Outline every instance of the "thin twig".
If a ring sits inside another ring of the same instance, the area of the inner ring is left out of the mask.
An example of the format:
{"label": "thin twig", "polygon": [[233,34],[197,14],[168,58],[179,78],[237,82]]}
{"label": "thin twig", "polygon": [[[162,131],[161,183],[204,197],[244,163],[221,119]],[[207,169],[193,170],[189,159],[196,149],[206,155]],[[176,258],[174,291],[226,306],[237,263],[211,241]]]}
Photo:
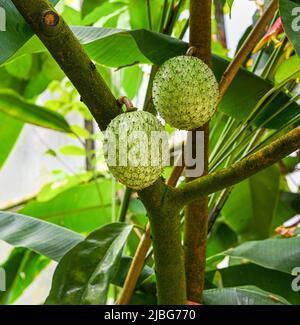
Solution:
{"label": "thin twig", "polygon": [[227,42],[225,26],[224,12],[223,5],[224,4],[223,2],[218,0],[214,0],[215,13],[215,17],[217,22],[217,38],[220,43],[224,49],[227,49]]}
{"label": "thin twig", "polygon": [[127,305],[129,304],[137,282],[144,265],[145,258],[148,251],[151,245],[151,236],[150,225],[148,224],[139,244],[132,262],[124,284],[121,294],[118,301],[118,305]]}
{"label": "thin twig", "polygon": [[151,11],[151,7],[150,0],[147,0],[147,6],[148,22],[148,26],[151,31],[152,29],[152,22]]}
{"label": "thin twig", "polygon": [[122,200],[122,201],[118,218],[119,223],[120,222],[125,222],[127,210],[129,205],[130,199],[132,193],[132,189],[126,187]]}

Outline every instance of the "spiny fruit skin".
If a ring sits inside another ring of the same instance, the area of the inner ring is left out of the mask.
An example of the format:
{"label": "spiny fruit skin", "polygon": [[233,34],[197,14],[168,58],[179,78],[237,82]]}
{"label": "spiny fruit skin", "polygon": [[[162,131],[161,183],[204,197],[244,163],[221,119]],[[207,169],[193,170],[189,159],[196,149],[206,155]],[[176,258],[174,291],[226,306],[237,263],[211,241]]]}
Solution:
{"label": "spiny fruit skin", "polygon": [[[144,111],[134,111],[121,114],[111,121],[104,135],[104,155],[110,171],[116,178],[120,182],[130,188],[137,190],[141,190],[153,184],[160,176],[166,163],[165,156],[162,155],[163,149],[168,151],[167,136],[163,126],[156,117],[149,113]],[[159,155],[157,164],[151,164],[151,137],[152,131],[156,131],[163,132],[164,140],[163,145],[159,147]],[[109,138],[112,134],[115,135],[116,143],[116,148],[112,148]],[[132,161],[130,153],[137,152],[137,157],[141,161],[137,163]],[[116,158],[115,162],[110,161],[109,155],[113,149],[116,154]],[[122,160],[124,149],[126,153],[125,164]],[[124,141],[124,130],[126,133],[126,144]],[[147,142],[142,139],[142,136],[147,137]],[[141,136],[135,132],[143,132]],[[142,146],[143,150],[139,150]]]}
{"label": "spiny fruit skin", "polygon": [[201,60],[197,58],[189,56],[179,56],[170,59],[163,64],[156,75],[153,85],[153,101],[157,110],[167,123],[176,128],[184,130],[190,130],[198,128],[202,126],[210,120],[216,111],[219,94],[218,84],[212,70]]}

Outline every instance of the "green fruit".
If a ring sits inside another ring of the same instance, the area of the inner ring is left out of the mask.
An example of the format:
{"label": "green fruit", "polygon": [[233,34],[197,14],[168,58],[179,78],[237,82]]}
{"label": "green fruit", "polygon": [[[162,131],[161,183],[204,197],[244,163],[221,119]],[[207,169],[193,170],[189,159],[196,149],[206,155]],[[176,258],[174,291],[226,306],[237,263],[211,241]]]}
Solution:
{"label": "green fruit", "polygon": [[197,58],[189,56],[178,56],[166,61],[161,67],[156,75],[153,85],[153,101],[157,110],[167,123],[176,128],[184,130],[190,130],[198,128],[202,126],[210,120],[216,111],[219,94],[218,84],[212,71],[204,62]]}
{"label": "green fruit", "polygon": [[[157,118],[148,112],[140,111],[134,111],[121,114],[111,121],[104,135],[104,155],[109,169],[118,181],[130,188],[140,190],[153,184],[160,177],[167,160],[166,152],[168,155],[168,138],[164,128]],[[156,140],[160,137],[164,140],[158,144]]]}

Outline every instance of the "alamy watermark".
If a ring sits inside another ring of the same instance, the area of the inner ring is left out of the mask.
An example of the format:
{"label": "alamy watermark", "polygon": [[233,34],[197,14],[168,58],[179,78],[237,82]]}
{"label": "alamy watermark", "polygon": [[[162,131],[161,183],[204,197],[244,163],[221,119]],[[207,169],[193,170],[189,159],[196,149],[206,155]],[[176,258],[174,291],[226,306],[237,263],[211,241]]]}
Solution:
{"label": "alamy watermark", "polygon": [[295,277],[292,282],[291,286],[293,291],[296,292],[300,292],[300,267],[295,267],[292,271],[292,275],[295,276]]}
{"label": "alamy watermark", "polygon": [[0,32],[2,32],[6,31],[6,12],[4,8],[0,7]]}
{"label": "alamy watermark", "polygon": [[4,269],[0,267],[0,293],[2,290],[2,292],[6,291],[6,274],[5,269]]}
{"label": "alamy watermark", "polygon": [[300,30],[300,7],[296,7],[294,8],[293,8],[292,12],[292,16],[295,17],[292,21],[292,26],[291,26],[293,31],[295,32],[299,32]]}
{"label": "alamy watermark", "polygon": [[149,166],[153,167],[160,166],[186,166],[185,177],[200,177],[204,171],[204,131],[189,132],[185,133],[179,131],[169,140],[167,131],[154,131],[150,132],[142,131],[134,131],[130,132],[122,125],[116,134],[110,131],[105,132],[104,152],[109,166],[117,166],[124,167],[129,166],[133,167],[144,166]]}

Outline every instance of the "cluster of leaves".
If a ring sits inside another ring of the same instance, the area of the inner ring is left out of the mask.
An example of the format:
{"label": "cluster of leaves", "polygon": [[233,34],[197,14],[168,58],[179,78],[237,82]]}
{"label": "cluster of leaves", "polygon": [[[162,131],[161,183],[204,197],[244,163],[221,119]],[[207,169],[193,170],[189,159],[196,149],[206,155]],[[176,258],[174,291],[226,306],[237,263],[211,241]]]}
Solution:
{"label": "cluster of leaves", "polygon": [[[0,304],[13,304],[51,260],[59,263],[54,276],[51,291],[45,303],[50,304],[104,304],[115,296],[123,284],[141,235],[147,221],[146,212],[141,202],[133,195],[123,195],[129,204],[125,222],[118,222],[116,217],[126,206],[122,200],[123,189],[104,171],[89,171],[65,176],[45,186],[36,198],[18,206],[10,207],[0,213],[0,239],[15,247],[3,266],[8,271],[7,291],[0,294]],[[300,304],[299,294],[290,289],[293,278],[292,272],[300,259],[300,238],[295,229],[290,238],[274,234],[276,229],[299,212],[299,193],[291,193],[286,180],[287,175],[295,170],[300,156],[285,158],[280,166],[274,166],[252,177],[229,190],[213,194],[210,198],[211,223],[216,216],[215,211],[221,211],[209,234],[206,285],[203,301],[208,304]],[[188,1],[138,0],[116,1],[110,0],[84,0],[80,11],[59,3],[58,8],[116,96],[124,94],[140,103],[140,90],[147,77],[147,65],[159,66],[168,58],[186,53],[188,44],[182,40],[188,27]],[[296,2],[281,0],[280,11],[286,33],[281,36],[282,45],[278,48],[269,47],[253,58],[255,63],[240,71],[221,102],[219,111],[211,123],[210,170],[217,170],[239,160],[299,124],[300,108],[297,102],[299,91],[296,82],[300,72],[299,45],[297,34],[290,29],[290,11]],[[0,168],[4,165],[20,134],[25,122],[74,136],[80,140],[80,146],[63,147],[58,154],[51,149],[46,152],[56,158],[62,155],[86,155],[85,140],[95,141],[98,137],[79,125],[68,125],[68,113],[76,111],[86,120],[91,120],[90,114],[55,62],[10,2],[0,0],[0,6],[6,8],[8,31],[0,34]],[[156,303],[154,262],[150,251],[146,264],[140,276],[132,302],[138,304]],[[226,52],[215,42],[216,51],[213,58],[213,70],[219,81],[227,65]],[[42,106],[35,103],[45,91],[56,95]],[[289,41],[295,50],[287,59],[285,48]],[[225,268],[218,267],[224,260],[227,264]],[[59,1],[51,0],[53,6]],[[175,131],[168,127],[170,133]]]}

